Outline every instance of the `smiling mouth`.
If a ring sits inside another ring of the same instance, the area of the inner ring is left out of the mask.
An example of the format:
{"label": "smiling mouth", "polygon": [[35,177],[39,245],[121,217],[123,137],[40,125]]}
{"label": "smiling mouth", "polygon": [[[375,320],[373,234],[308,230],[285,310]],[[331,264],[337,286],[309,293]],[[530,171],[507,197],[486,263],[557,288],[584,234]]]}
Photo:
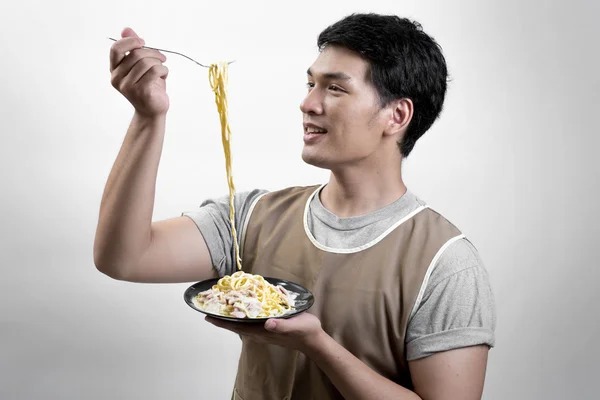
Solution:
{"label": "smiling mouth", "polygon": [[304,143],[307,145],[311,144],[316,143],[326,136],[327,132],[327,130],[322,128],[306,127],[305,126],[304,133]]}
{"label": "smiling mouth", "polygon": [[308,134],[323,134],[327,133],[327,130],[322,128],[310,127],[306,127],[305,129],[305,133]]}

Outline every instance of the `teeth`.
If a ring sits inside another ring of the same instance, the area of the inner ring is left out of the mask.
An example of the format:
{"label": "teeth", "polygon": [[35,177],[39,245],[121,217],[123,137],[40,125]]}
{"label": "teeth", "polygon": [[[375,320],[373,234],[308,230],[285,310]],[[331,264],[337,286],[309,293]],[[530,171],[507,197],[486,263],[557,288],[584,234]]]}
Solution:
{"label": "teeth", "polygon": [[311,127],[307,127],[307,133],[324,133],[327,132],[323,129],[315,128]]}

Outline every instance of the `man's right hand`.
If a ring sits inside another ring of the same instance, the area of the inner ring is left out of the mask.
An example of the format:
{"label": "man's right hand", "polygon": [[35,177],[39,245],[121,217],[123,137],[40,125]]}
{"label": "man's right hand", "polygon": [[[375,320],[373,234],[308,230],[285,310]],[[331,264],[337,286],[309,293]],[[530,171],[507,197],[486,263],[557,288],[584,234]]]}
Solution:
{"label": "man's right hand", "polygon": [[213,265],[210,253],[202,234],[192,219],[184,216],[153,222],[153,215],[157,174],[164,140],[166,116],[169,106],[165,81],[168,71],[162,64],[167,58],[159,51],[143,48],[144,42],[133,30],[127,28],[122,31],[122,39],[115,42],[110,51],[110,68],[113,86],[126,97],[135,108],[135,112],[106,183],[101,203],[93,251],[94,262],[98,270],[115,279],[138,282],[194,282],[216,277],[217,272]]}
{"label": "man's right hand", "polygon": [[124,95],[133,106],[138,114],[144,117],[152,118],[165,115],[169,107],[169,100],[166,90],[166,79],[168,75],[168,68],[162,64],[167,60],[165,56],[157,50],[143,48],[145,42],[130,28],[125,28],[121,34],[122,38],[113,44],[110,51],[110,61],[111,83],[118,91]]}

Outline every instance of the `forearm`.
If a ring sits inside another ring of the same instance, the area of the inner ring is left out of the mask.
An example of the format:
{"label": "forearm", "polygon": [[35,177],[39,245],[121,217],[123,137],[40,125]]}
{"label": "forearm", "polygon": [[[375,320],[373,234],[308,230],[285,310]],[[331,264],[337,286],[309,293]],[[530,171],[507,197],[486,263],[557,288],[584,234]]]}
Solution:
{"label": "forearm", "polygon": [[385,378],[374,371],[333,339],[323,332],[305,352],[307,356],[321,368],[346,400],[383,400],[387,399],[402,400],[417,400],[421,399],[417,394]]}
{"label": "forearm", "polygon": [[136,113],[132,120],[118,155],[107,180],[101,203],[94,247],[94,259],[97,267],[103,272],[115,277],[123,276],[127,265],[140,257],[148,246],[151,239],[151,226],[155,195],[156,178],[165,135],[165,115],[151,119],[142,117]]}

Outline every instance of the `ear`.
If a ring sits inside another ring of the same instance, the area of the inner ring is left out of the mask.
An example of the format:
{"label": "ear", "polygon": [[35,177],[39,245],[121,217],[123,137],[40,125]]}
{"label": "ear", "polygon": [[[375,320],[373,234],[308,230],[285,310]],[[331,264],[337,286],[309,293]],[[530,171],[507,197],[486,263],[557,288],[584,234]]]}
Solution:
{"label": "ear", "polygon": [[389,136],[398,136],[398,140],[403,135],[412,119],[414,109],[412,99],[404,98],[393,102],[389,105],[390,117],[387,126],[384,132],[384,135]]}

